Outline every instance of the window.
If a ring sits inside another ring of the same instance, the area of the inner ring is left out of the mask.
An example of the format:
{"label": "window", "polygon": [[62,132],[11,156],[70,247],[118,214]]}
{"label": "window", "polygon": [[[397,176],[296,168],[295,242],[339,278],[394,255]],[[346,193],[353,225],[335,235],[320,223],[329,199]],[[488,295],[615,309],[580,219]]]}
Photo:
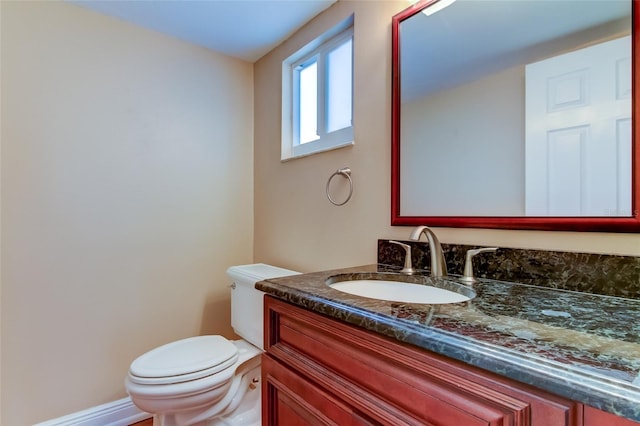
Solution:
{"label": "window", "polygon": [[353,144],[352,112],[353,108],[353,18],[351,18],[294,54],[283,62],[282,161]]}

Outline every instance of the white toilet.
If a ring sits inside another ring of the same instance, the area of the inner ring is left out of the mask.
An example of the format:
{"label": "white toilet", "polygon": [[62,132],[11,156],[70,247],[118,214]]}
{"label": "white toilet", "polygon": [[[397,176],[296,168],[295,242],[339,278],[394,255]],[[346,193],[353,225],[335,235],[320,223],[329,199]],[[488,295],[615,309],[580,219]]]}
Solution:
{"label": "white toilet", "polygon": [[264,279],[299,274],[293,271],[263,264],[231,266],[226,272],[233,281],[231,296],[232,328],[243,340],[230,341],[221,336],[197,336],[170,343],[152,350],[138,357],[131,365],[124,384],[134,404],[142,410],[154,414],[154,426],[221,425],[261,425],[260,355],[263,350],[263,292],[255,289],[253,284]]}

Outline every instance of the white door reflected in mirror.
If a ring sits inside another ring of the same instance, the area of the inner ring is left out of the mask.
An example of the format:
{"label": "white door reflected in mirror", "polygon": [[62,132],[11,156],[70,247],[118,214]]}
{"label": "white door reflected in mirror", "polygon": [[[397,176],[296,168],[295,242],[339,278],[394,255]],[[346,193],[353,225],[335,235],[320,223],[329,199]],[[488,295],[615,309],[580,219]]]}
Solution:
{"label": "white door reflected in mirror", "polygon": [[631,37],[627,36],[526,65],[526,105],[525,192],[526,216],[631,216]]}

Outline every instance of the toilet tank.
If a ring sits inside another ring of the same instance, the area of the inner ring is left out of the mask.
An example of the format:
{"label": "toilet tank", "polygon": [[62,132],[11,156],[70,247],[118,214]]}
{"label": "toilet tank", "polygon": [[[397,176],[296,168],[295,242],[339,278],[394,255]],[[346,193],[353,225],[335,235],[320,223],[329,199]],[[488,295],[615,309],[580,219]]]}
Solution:
{"label": "toilet tank", "polygon": [[233,266],[228,268],[227,275],[232,279],[231,304],[232,327],[237,334],[255,346],[264,350],[263,333],[263,299],[264,293],[254,288],[256,282],[267,279],[300,274],[297,272],[261,263],[255,264]]}

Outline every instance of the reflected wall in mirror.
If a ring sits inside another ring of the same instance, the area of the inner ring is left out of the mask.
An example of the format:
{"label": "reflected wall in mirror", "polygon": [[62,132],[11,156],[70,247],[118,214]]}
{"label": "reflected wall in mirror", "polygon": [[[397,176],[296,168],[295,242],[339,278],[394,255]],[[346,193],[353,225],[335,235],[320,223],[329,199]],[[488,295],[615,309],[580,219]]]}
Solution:
{"label": "reflected wall in mirror", "polygon": [[[639,107],[634,95],[639,79],[634,63],[638,53],[638,0],[456,0],[422,0],[392,18],[393,53],[392,162],[392,226],[425,224],[439,226],[639,232],[640,228],[639,206],[640,200],[638,130],[633,124]],[[430,15],[426,14],[445,1],[452,4]]]}

